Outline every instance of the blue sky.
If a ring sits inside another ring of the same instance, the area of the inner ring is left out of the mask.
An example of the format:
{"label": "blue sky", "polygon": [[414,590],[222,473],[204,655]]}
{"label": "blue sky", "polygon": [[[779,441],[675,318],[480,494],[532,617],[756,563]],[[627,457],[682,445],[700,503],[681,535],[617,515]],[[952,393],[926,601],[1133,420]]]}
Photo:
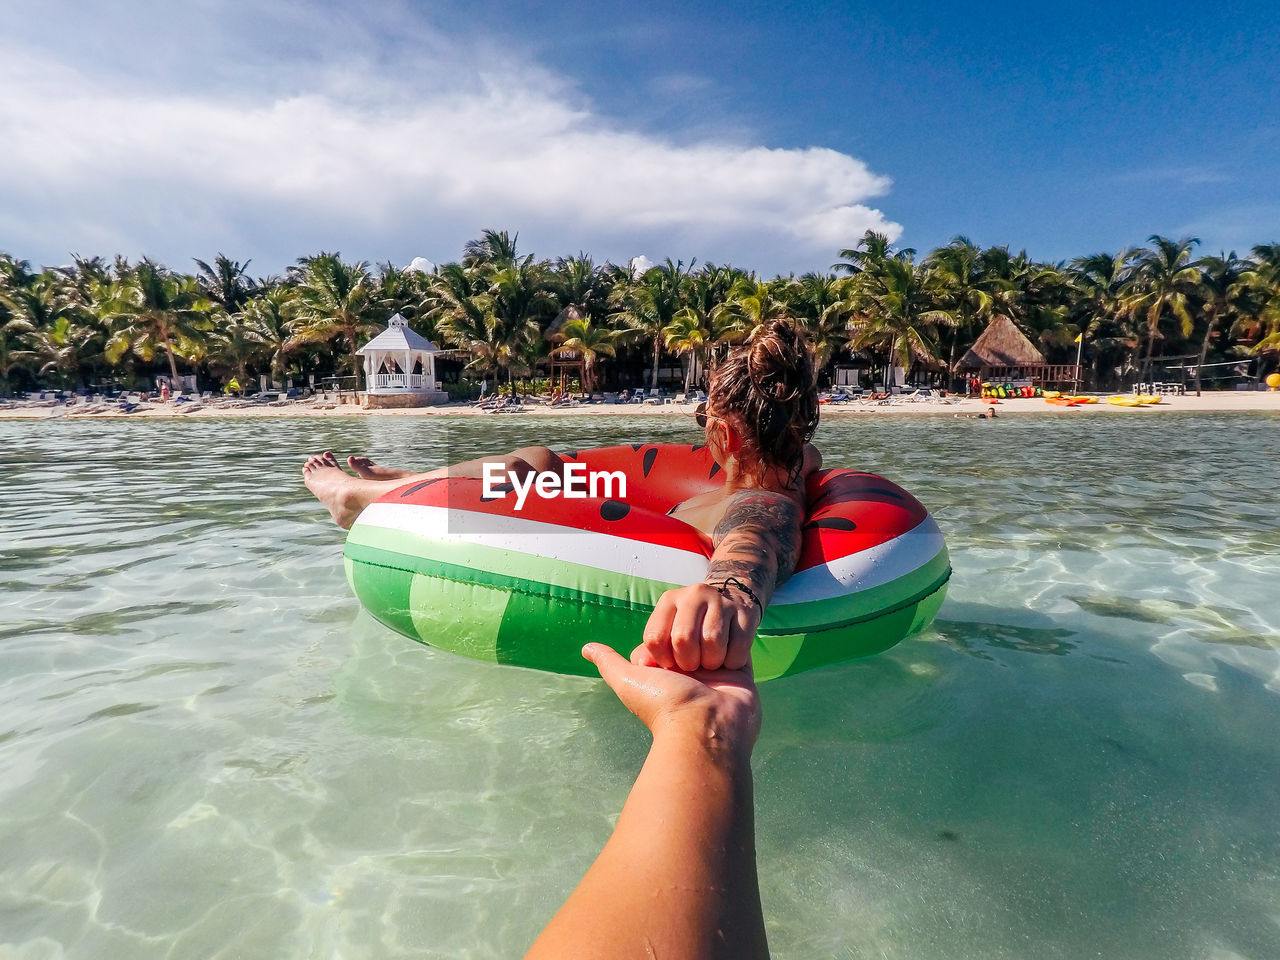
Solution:
{"label": "blue sky", "polygon": [[485,226],[519,231],[523,249],[550,256],[584,251],[621,262],[636,254],[731,263],[769,273],[824,268],[869,226],[925,251],[959,234],[1052,260],[1142,243],[1150,233],[1199,236],[1210,252],[1280,240],[1280,30],[1260,7],[1234,3],[1097,5],[786,3],[445,2],[319,3],[300,0],[133,2],[0,0],[0,84],[7,90],[0,111],[0,249],[42,263],[66,263],[71,253],[148,254],[180,268],[221,251],[267,274],[322,248],[369,261],[450,260]]}

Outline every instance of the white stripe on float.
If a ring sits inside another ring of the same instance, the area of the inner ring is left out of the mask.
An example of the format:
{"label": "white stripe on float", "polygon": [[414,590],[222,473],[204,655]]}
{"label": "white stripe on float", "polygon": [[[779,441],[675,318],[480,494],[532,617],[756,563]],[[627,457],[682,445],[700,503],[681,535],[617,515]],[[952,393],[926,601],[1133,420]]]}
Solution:
{"label": "white stripe on float", "polygon": [[945,546],[942,533],[930,515],[924,521],[906,533],[869,549],[828,561],[823,565],[807,569],[794,575],[774,595],[771,606],[825,600],[876,587],[911,573],[932,560]]}
{"label": "white stripe on float", "polygon": [[[690,551],[607,534],[578,530],[534,520],[421,505],[378,502],[366,507],[356,523],[407,532],[440,540],[458,540],[496,549],[508,550],[531,556],[595,567],[603,570],[665,583],[686,584],[702,580],[707,570],[707,558]],[[919,569],[935,557],[945,546],[941,531],[930,515],[921,524],[899,537],[866,550],[832,560],[794,575],[774,596],[772,605],[821,601],[880,586]]]}
{"label": "white stripe on float", "polygon": [[593,567],[607,571],[665,583],[687,584],[699,581],[705,576],[708,560],[702,555],[687,550],[522,518],[424,505],[374,502],[359,515],[357,524],[407,532],[436,540],[463,542],[548,559]]}

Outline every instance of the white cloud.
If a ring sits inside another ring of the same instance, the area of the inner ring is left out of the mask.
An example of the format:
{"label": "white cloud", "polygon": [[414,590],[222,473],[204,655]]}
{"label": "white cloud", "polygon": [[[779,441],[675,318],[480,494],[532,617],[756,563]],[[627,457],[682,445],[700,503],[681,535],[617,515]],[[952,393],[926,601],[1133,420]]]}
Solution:
{"label": "white cloud", "polygon": [[1221,164],[1202,164],[1170,167],[1152,167],[1128,171],[1114,175],[1113,181],[1123,183],[1171,183],[1178,186],[1190,187],[1231,182],[1234,178],[1224,171]]}
{"label": "white cloud", "polygon": [[640,255],[630,258],[628,264],[631,275],[633,278],[641,276],[655,265],[651,259],[641,253]]}
{"label": "white cloud", "polygon": [[0,130],[9,131],[0,161],[0,233],[15,255],[63,261],[67,252],[150,253],[176,263],[215,249],[253,257],[258,268],[277,269],[301,254],[341,246],[345,255],[376,259],[427,246],[435,259],[456,257],[462,241],[486,227],[517,229],[546,256],[584,248],[599,257],[624,255],[642,244],[676,256],[739,261],[766,269],[825,265],[836,248],[851,245],[868,228],[897,237],[902,228],[863,202],[887,192],[890,182],[853,157],[826,148],[778,149],[722,141],[679,142],[626,128],[603,117],[564,80],[532,64],[436,42],[428,64],[415,55],[373,65],[374,58],[304,67],[253,65],[251,87],[228,87],[227,70],[209,88],[119,75],[107,67],[74,67],[51,54],[0,47]]}

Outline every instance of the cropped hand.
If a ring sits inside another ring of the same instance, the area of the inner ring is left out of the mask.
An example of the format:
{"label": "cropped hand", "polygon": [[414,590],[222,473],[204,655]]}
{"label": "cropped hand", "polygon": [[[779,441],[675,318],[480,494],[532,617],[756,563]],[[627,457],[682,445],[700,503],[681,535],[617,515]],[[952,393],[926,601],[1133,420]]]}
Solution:
{"label": "cropped hand", "polygon": [[657,736],[670,729],[689,728],[698,731],[712,730],[731,745],[749,750],[760,731],[760,708],[758,695],[750,667],[680,673],[654,666],[642,666],[629,662],[610,647],[597,643],[589,643],[583,648],[582,655],[592,662],[622,703]]}
{"label": "cropped hand", "polygon": [[761,609],[735,588],[723,593],[715,586],[703,582],[665,592],[660,598],[645,627],[642,644],[631,653],[631,662],[643,666],[656,666],[690,672],[695,670],[740,669],[749,663],[751,646],[761,617]]}

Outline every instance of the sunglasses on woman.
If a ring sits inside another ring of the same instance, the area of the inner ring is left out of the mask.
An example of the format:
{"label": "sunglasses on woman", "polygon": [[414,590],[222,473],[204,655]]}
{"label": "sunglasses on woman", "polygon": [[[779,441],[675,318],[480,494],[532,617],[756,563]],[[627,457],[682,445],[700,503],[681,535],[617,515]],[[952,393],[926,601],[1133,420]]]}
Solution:
{"label": "sunglasses on woman", "polygon": [[722,416],[707,413],[707,401],[704,400],[699,403],[694,412],[695,421],[700,428],[705,428],[709,419],[727,422]]}

